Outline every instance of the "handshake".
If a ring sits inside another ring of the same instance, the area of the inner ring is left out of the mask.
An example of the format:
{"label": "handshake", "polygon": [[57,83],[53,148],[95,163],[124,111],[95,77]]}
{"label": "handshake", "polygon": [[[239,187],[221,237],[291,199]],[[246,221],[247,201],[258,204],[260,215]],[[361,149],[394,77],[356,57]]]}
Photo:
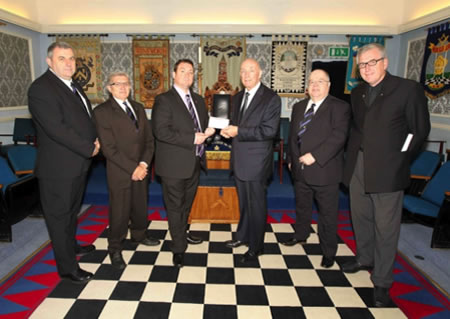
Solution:
{"label": "handshake", "polygon": [[215,129],[211,127],[208,127],[205,131],[204,133],[200,132],[195,133],[195,137],[194,144],[198,145],[204,143],[206,139],[215,133]]}

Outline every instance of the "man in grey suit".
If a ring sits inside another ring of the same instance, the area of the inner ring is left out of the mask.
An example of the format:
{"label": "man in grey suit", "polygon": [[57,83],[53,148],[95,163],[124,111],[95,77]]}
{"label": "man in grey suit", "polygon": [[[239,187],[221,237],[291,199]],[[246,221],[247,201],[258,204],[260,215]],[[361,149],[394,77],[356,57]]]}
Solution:
{"label": "man in grey suit", "polygon": [[97,129],[102,148],[102,152],[106,159],[108,188],[109,194],[109,218],[108,249],[112,266],[122,270],[126,265],[122,255],[122,246],[129,228],[132,242],[150,246],[158,245],[160,241],[147,236],[146,231],[148,225],[147,214],[148,182],[148,168],[152,161],[154,148],[154,139],[146,113],[142,105],[130,99],[131,86],[127,73],[117,72],[109,75],[107,88],[111,95],[109,99],[95,108],[94,112],[96,117]]}
{"label": "man in grey suit", "polygon": [[408,186],[410,179],[410,164],[418,153],[430,130],[430,120],[423,88],[419,83],[391,75],[387,72],[388,62],[384,47],[375,43],[362,46],[357,52],[357,63],[364,82],[352,90],[351,97],[353,115],[345,165],[343,181],[350,188],[351,213],[357,248],[356,260],[342,265],[342,270],[347,273],[373,269],[371,275],[371,279],[374,285],[374,304],[378,307],[384,307],[390,303],[389,290],[393,282],[393,271],[399,236],[404,189]]}
{"label": "man in grey suit", "polygon": [[72,81],[72,77],[76,70],[74,52],[69,44],[62,42],[56,42],[49,45],[46,62],[50,68],[40,77],[33,82],[28,92],[29,109],[36,127],[38,144],[35,173],[39,181],[41,203],[44,211],[44,216],[53,248],[58,271],[61,277],[77,283],[82,283],[91,279],[93,274],[80,268],[75,255],[91,252],[96,249],[93,245],[79,246],[76,240],[77,217],[79,213],[86,184],[86,179],[92,157],[98,153],[100,146],[97,136],[91,105],[83,90],[76,82]]}
{"label": "man in grey suit", "polygon": [[258,62],[253,59],[245,59],[241,65],[240,72],[241,80],[245,88],[234,96],[232,102],[232,108],[231,125],[221,130],[221,135],[227,138],[232,138],[231,167],[234,174],[239,199],[240,219],[234,239],[226,242],[227,247],[234,248],[245,244],[250,247],[241,260],[244,263],[254,261],[263,253],[265,228],[267,215],[267,189],[273,169],[273,142],[278,133],[281,109],[281,101],[278,95],[260,82],[262,73]]}
{"label": "man in grey suit", "polygon": [[321,69],[310,72],[308,90],[310,99],[306,99],[294,105],[291,118],[288,145],[288,164],[294,179],[294,183],[296,203],[296,221],[294,225],[295,234],[292,238],[281,243],[288,246],[292,246],[298,243],[305,243],[310,233],[313,199],[315,199],[319,209],[318,226],[318,233],[323,256],[321,266],[327,268],[333,266],[337,247],[337,220],[339,201],[339,185],[342,177],[344,158],[344,147],[347,137],[350,118],[350,109],[349,104],[328,94],[331,86],[329,75]]}
{"label": "man in grey suit", "polygon": [[173,73],[174,85],[169,91],[156,96],[152,114],[152,127],[156,143],[155,152],[155,173],[161,177],[164,201],[168,217],[169,229],[172,239],[173,264],[178,267],[183,266],[184,254],[188,244],[200,244],[202,240],[187,233],[189,215],[199,182],[200,168],[206,169],[206,161],[204,141],[216,131],[212,128],[207,128],[208,120],[207,108],[202,97],[191,90],[194,77],[193,61],[187,59],[183,59],[176,62]]}

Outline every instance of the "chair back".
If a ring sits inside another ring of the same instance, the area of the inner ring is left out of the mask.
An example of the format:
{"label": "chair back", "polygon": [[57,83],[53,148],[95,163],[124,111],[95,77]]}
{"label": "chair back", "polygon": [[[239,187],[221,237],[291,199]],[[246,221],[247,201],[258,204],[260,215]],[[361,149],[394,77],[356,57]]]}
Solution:
{"label": "chair back", "polygon": [[16,118],[14,123],[13,136],[13,141],[16,145],[19,142],[30,143],[34,143],[35,141],[36,133],[34,125],[31,118]]}
{"label": "chair back", "polygon": [[0,182],[3,186],[1,189],[4,193],[8,185],[14,183],[18,179],[11,169],[6,159],[2,157],[0,157]]}
{"label": "chair back", "polygon": [[439,207],[443,201],[445,196],[445,191],[450,191],[450,162],[448,161],[443,164],[434,177],[430,180],[425,189],[421,197],[433,203]]}
{"label": "chair back", "polygon": [[412,163],[410,171],[411,175],[415,175],[426,176],[431,177],[437,168],[440,162],[440,156],[438,153],[429,151],[422,151]]}
{"label": "chair back", "polygon": [[37,151],[35,147],[28,145],[19,145],[8,149],[7,153],[8,159],[14,171],[17,175],[29,174],[33,172],[36,160]]}

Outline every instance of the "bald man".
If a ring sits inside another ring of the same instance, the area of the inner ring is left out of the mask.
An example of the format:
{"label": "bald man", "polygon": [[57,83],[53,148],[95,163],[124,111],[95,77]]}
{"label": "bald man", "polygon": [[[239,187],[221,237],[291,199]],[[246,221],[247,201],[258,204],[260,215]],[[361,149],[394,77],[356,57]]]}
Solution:
{"label": "bald man", "polygon": [[292,238],[281,243],[287,246],[306,243],[310,233],[310,227],[312,216],[313,199],[315,199],[319,209],[318,226],[318,233],[323,256],[321,264],[322,267],[329,268],[333,266],[337,249],[337,219],[339,200],[339,184],[342,178],[344,158],[343,154],[348,132],[350,117],[350,108],[348,103],[329,95],[331,85],[329,75],[323,70],[318,69],[312,72],[309,77],[308,88],[310,98],[302,101],[294,105],[290,124],[288,154],[288,165],[291,170],[294,181],[296,205],[296,221],[294,225],[295,232]]}
{"label": "bald man", "polygon": [[249,248],[240,262],[246,263],[253,261],[263,253],[264,233],[267,215],[267,189],[273,168],[273,142],[278,133],[281,109],[281,101],[278,95],[260,82],[262,72],[258,62],[253,59],[247,59],[241,64],[240,73],[241,80],[245,88],[233,97],[232,106],[231,125],[221,130],[221,135],[227,138],[232,138],[231,165],[234,175],[238,194],[240,210],[240,221],[234,239],[226,242],[227,247],[234,248],[248,244]]}

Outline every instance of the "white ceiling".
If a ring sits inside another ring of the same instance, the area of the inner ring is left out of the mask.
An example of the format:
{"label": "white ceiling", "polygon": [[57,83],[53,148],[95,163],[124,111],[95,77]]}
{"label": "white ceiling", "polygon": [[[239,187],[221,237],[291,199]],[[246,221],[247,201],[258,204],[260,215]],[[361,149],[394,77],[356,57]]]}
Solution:
{"label": "white ceiling", "polygon": [[198,0],[90,0],[67,1],[61,0],[0,0],[0,20],[14,23],[44,33],[60,32],[157,33],[226,33],[339,34],[353,33],[364,34],[397,34],[421,27],[435,22],[450,18],[450,0],[378,0],[374,1],[352,0],[246,0],[210,1]]}

